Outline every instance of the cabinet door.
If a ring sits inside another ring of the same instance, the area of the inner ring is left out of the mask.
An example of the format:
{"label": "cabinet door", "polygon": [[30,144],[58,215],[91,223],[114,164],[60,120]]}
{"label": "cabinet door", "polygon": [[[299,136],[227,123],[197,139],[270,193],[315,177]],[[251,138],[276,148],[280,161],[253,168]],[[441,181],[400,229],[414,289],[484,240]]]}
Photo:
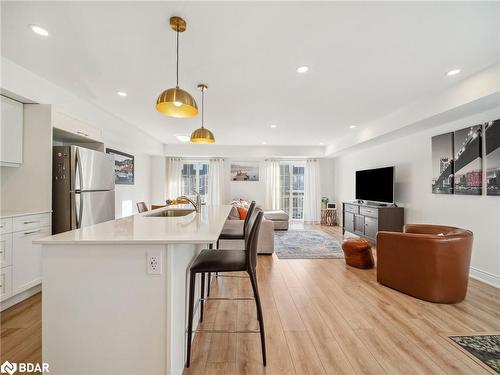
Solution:
{"label": "cabinet door", "polygon": [[8,298],[12,296],[12,268],[10,265],[9,267],[5,267],[0,269],[0,301]]}
{"label": "cabinet door", "polygon": [[354,233],[360,235],[364,235],[365,225],[365,217],[361,215],[354,215]]}
{"label": "cabinet door", "polygon": [[1,137],[0,162],[7,166],[17,166],[23,163],[23,104],[3,96],[1,96]]}
{"label": "cabinet door", "polygon": [[369,217],[365,217],[365,236],[370,238],[375,240],[378,229],[378,219],[373,218]]}
{"label": "cabinet door", "polygon": [[8,233],[10,234],[6,234],[0,235],[0,267],[4,267],[9,266],[12,264],[12,239],[13,233]]}
{"label": "cabinet door", "polygon": [[91,140],[100,141],[102,140],[102,134],[101,130],[91,125],[79,120],[60,112],[55,111],[53,115],[53,126],[56,128],[61,129],[74,134],[87,138]]}
{"label": "cabinet door", "polygon": [[43,227],[45,228],[33,229],[13,233],[13,271],[12,280],[13,294],[19,293],[41,283],[42,277],[41,250],[41,245],[36,245],[32,243],[34,240],[45,237],[50,236],[50,227]]}
{"label": "cabinet door", "polygon": [[349,232],[354,233],[354,214],[350,212],[345,212],[344,215],[344,230]]}

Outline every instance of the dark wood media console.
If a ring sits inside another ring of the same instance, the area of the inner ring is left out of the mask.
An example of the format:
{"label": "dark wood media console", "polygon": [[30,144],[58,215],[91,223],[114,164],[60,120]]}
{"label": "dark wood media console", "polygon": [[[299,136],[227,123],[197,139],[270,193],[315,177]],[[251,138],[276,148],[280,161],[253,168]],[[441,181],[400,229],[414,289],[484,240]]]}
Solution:
{"label": "dark wood media console", "polygon": [[349,202],[343,202],[342,216],[343,234],[347,231],[365,238],[375,243],[376,239],[376,235],[378,231],[385,231],[402,232],[404,223],[404,209],[401,207],[369,205],[369,204]]}

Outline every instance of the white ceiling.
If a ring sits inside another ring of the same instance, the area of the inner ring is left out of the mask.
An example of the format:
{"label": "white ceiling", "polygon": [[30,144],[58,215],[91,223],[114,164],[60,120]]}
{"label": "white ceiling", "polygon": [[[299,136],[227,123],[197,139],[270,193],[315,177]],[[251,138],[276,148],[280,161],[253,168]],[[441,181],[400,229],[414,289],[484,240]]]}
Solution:
{"label": "white ceiling", "polygon": [[[167,25],[170,15],[180,15],[188,21],[188,29],[180,38],[181,57],[180,85],[200,99],[195,85],[204,81],[209,87],[206,96],[206,125],[215,133],[218,144],[237,145],[259,145],[265,141],[269,145],[318,145],[362,128],[363,124],[388,114],[419,98],[447,88],[458,81],[500,61],[500,2],[469,3],[431,2],[416,3],[250,2],[4,2],[2,6],[2,55],[53,82],[100,106],[140,128],[165,143],[179,143],[173,135],[188,134],[200,125],[200,119],[175,119],[162,116],[153,107],[160,91],[175,85],[175,35]],[[47,39],[31,33],[28,24],[44,26],[51,33]],[[445,73],[457,66],[463,72],[451,78]],[[300,75],[295,69],[302,65],[310,66],[310,72]],[[117,90],[127,91],[128,95],[125,99],[116,95]],[[358,129],[348,129],[351,124],[358,125]],[[279,128],[269,129],[274,122]]]}

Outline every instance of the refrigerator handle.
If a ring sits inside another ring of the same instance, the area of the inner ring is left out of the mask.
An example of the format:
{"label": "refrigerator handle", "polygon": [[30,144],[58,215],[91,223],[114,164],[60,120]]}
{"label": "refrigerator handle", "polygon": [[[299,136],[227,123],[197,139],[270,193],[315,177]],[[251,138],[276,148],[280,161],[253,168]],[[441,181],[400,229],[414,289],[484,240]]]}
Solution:
{"label": "refrigerator handle", "polygon": [[80,229],[81,227],[82,218],[83,210],[83,198],[84,194],[80,193],[80,203],[79,212],[77,218],[77,229]]}
{"label": "refrigerator handle", "polygon": [[81,162],[80,156],[78,147],[76,150],[75,154],[76,162],[76,168],[78,173],[79,181],[79,193],[80,198],[79,201],[79,210],[76,216],[76,224],[78,230],[81,226],[83,210],[83,194],[81,194],[83,180],[83,176]]}
{"label": "refrigerator handle", "polygon": [[83,186],[83,175],[81,161],[79,149],[77,146],[75,152],[76,165],[76,167],[75,165],[78,174],[79,182],[79,187],[75,186],[75,191],[81,191]]}

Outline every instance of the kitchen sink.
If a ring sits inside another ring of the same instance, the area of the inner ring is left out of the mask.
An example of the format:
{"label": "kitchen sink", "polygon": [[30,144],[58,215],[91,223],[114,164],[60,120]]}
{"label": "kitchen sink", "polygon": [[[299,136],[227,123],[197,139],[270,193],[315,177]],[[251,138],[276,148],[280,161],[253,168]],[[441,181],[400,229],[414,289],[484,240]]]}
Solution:
{"label": "kitchen sink", "polygon": [[195,211],[194,209],[174,209],[172,210],[164,210],[159,212],[155,212],[144,216],[148,217],[179,217],[186,216]]}

